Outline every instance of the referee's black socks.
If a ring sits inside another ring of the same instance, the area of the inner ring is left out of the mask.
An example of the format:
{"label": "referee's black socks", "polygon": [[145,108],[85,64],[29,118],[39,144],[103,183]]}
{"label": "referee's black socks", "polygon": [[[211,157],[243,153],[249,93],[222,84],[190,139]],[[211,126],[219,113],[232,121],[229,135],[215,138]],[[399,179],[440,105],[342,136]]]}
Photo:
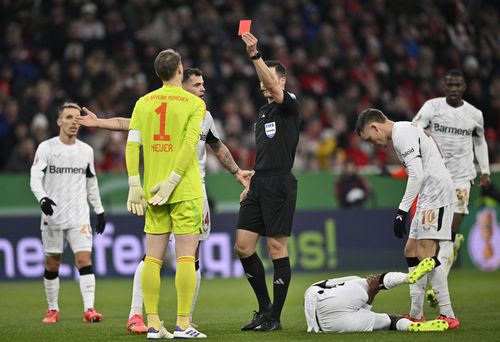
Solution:
{"label": "referee's black socks", "polygon": [[254,254],[246,258],[240,258],[246,277],[253,289],[258,301],[259,305],[259,312],[263,312],[267,310],[271,303],[268,291],[265,280],[265,271],[261,260],[255,252]]}
{"label": "referee's black socks", "polygon": [[282,258],[273,260],[274,271],[273,290],[274,297],[272,310],[271,311],[271,317],[279,321],[281,313],[287,294],[291,278],[291,269],[290,264],[289,257]]}

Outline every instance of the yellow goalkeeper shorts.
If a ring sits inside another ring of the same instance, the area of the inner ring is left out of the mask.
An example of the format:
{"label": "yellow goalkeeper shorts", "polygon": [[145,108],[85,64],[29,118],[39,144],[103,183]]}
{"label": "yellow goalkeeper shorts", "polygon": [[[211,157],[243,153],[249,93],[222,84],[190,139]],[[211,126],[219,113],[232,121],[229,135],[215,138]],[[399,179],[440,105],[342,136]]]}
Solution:
{"label": "yellow goalkeeper shorts", "polygon": [[172,233],[181,235],[184,234],[198,234],[202,232],[202,210],[203,206],[202,196],[196,199],[158,206],[154,206],[148,205],[146,209],[145,220],[145,225],[144,232],[150,234],[161,234]]}

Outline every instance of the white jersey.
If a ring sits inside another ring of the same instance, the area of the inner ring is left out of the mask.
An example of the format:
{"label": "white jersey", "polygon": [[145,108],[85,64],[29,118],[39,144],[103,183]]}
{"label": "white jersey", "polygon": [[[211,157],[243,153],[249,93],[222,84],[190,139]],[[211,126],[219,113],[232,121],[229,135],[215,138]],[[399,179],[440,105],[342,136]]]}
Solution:
{"label": "white jersey", "polygon": [[207,156],[206,147],[206,143],[212,143],[216,142],[220,140],[218,133],[217,133],[213,118],[208,110],[206,112],[205,116],[202,122],[200,137],[197,147],[197,152],[200,172],[203,184],[205,184],[206,160]]}
{"label": "white jersey", "polygon": [[338,278],[321,281],[314,284],[307,289],[304,296],[304,309],[308,332],[354,332],[373,331],[375,320],[377,314],[371,311],[371,305],[368,304],[368,285],[367,280],[356,276],[348,276],[346,277]]}
{"label": "white jersey", "polygon": [[444,160],[436,143],[433,138],[427,135],[421,127],[418,127],[410,122],[395,122],[392,132],[392,142],[397,155],[400,161],[405,165],[415,158],[422,158],[422,162],[424,177],[422,185],[419,192],[418,207],[425,209],[433,209],[442,207],[456,202],[456,197],[453,183],[450,174],[445,165]]}
{"label": "white jersey", "polygon": [[[473,180],[476,176],[476,171],[474,165],[473,136],[484,139],[484,134],[483,117],[482,112],[464,100],[462,106],[455,108],[448,104],[445,97],[441,97],[426,101],[413,120],[414,123],[421,127],[429,130],[432,136],[437,142],[444,156],[446,165],[450,173],[453,180]],[[484,164],[488,165],[487,159]]]}
{"label": "white jersey", "polygon": [[52,216],[47,216],[42,213],[41,224],[41,229],[68,229],[90,224],[88,200],[92,205],[97,215],[104,212],[99,193],[98,184],[94,164],[93,150],[89,145],[79,140],[70,145],[63,143],[58,136],[41,143],[38,147],[31,170],[30,187],[38,201],[45,197],[52,199],[56,204],[53,208],[54,212]]}

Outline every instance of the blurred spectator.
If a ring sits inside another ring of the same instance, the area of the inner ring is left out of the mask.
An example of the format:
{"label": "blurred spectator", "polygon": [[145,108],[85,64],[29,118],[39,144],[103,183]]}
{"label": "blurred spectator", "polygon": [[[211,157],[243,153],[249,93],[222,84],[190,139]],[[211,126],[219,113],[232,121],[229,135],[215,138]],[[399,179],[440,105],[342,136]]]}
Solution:
{"label": "blurred spectator", "polygon": [[[240,18],[254,19],[253,29],[261,39],[261,52],[265,59],[280,59],[290,71],[288,90],[296,94],[302,105],[301,141],[297,151],[295,168],[313,170],[339,167],[346,153],[360,167],[398,162],[392,155],[351,138],[358,111],[367,107],[378,107],[395,120],[409,120],[427,99],[442,95],[440,81],[447,70],[458,67],[464,71],[468,88],[463,98],[483,111],[491,162],[500,162],[500,34],[499,6],[493,1],[474,2],[463,0],[441,1],[322,1],[303,0],[251,2],[247,1],[174,1],[142,0],[70,1],[48,0],[44,1],[7,1],[2,5],[0,35],[0,171],[4,166],[14,147],[24,138],[23,130],[38,143],[45,130],[37,113],[44,113],[49,123],[48,136],[57,135],[56,117],[58,104],[70,99],[95,109],[107,117],[129,116],[138,97],[160,85],[151,68],[159,50],[170,47],[180,50],[185,66],[200,66],[205,76],[207,107],[232,140],[231,152],[250,167],[254,158],[253,126],[258,103],[265,103],[256,86],[258,79],[235,32]],[[109,166],[115,157],[114,145],[125,144],[125,138],[103,135],[91,130],[81,130],[80,138],[91,144],[104,169],[121,172],[119,168]]]}
{"label": "blurred spectator", "polygon": [[362,167],[369,165],[370,161],[370,151],[373,147],[363,142],[359,136],[359,135],[354,132],[350,132],[348,136],[348,144],[346,150],[345,150],[347,158],[354,162],[356,166]]}
{"label": "blurred spectator", "polygon": [[323,130],[318,141],[315,153],[318,160],[319,166],[321,170],[326,170],[334,168],[337,164],[338,160],[343,160],[344,156],[344,152],[338,148],[338,142],[334,134],[334,131],[330,128],[328,128]]}
{"label": "blurred spectator", "polygon": [[119,172],[126,173],[125,154],[125,147],[123,144],[123,132],[109,132],[109,138],[108,143],[104,146],[104,150],[100,160],[102,160],[97,167],[100,170],[110,172]]}
{"label": "blurred spectator", "polygon": [[371,196],[371,188],[368,182],[359,175],[357,167],[353,160],[349,159],[346,159],[342,172],[334,187],[335,193],[341,208],[359,208],[364,207]]}
{"label": "blurred spectator", "polygon": [[29,172],[34,158],[36,148],[35,147],[35,141],[31,138],[25,138],[17,144],[14,148],[6,165],[4,169],[7,172],[21,172],[25,173]]}
{"label": "blurred spectator", "polygon": [[37,145],[46,140],[50,137],[49,130],[49,123],[47,117],[44,113],[37,113],[31,122],[30,131],[36,145]]}
{"label": "blurred spectator", "polygon": [[88,2],[81,7],[81,18],[76,23],[77,37],[85,42],[103,40],[106,34],[105,26],[97,17],[97,7],[94,3]]}

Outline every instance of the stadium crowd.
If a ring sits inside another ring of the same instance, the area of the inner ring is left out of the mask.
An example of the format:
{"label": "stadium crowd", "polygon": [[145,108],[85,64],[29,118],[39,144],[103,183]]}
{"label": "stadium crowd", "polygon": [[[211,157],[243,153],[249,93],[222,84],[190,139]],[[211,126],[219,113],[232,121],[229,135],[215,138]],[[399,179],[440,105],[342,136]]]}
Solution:
{"label": "stadium crowd", "polygon": [[[138,97],[162,85],[154,76],[153,61],[159,50],[169,47],[181,52],[184,66],[199,67],[204,73],[207,106],[217,123],[221,137],[242,169],[252,168],[255,153],[253,126],[259,103],[266,103],[256,87],[258,79],[237,34],[239,19],[253,19],[252,30],[258,37],[262,55],[267,59],[279,59],[289,70],[287,89],[296,94],[301,104],[302,126],[295,166],[297,170],[339,169],[346,158],[353,159],[358,167],[397,163],[396,156],[361,141],[354,130],[357,114],[366,107],[379,107],[394,120],[411,120],[425,100],[442,95],[441,80],[449,68],[463,69],[467,85],[464,99],[483,111],[491,164],[500,162],[500,39],[499,4],[494,1],[426,0],[421,1],[347,0],[318,1],[300,0],[276,1],[140,0],[103,0],[94,2],[79,0],[25,1],[4,0],[0,2],[0,168],[5,172],[29,172],[37,145],[42,141],[57,134],[57,106],[68,99],[94,110],[100,117],[129,116]],[[127,134],[81,128],[80,138],[94,146],[97,170],[109,172],[125,172],[124,150]],[[206,163],[209,171],[220,171],[221,165],[213,158]]]}

